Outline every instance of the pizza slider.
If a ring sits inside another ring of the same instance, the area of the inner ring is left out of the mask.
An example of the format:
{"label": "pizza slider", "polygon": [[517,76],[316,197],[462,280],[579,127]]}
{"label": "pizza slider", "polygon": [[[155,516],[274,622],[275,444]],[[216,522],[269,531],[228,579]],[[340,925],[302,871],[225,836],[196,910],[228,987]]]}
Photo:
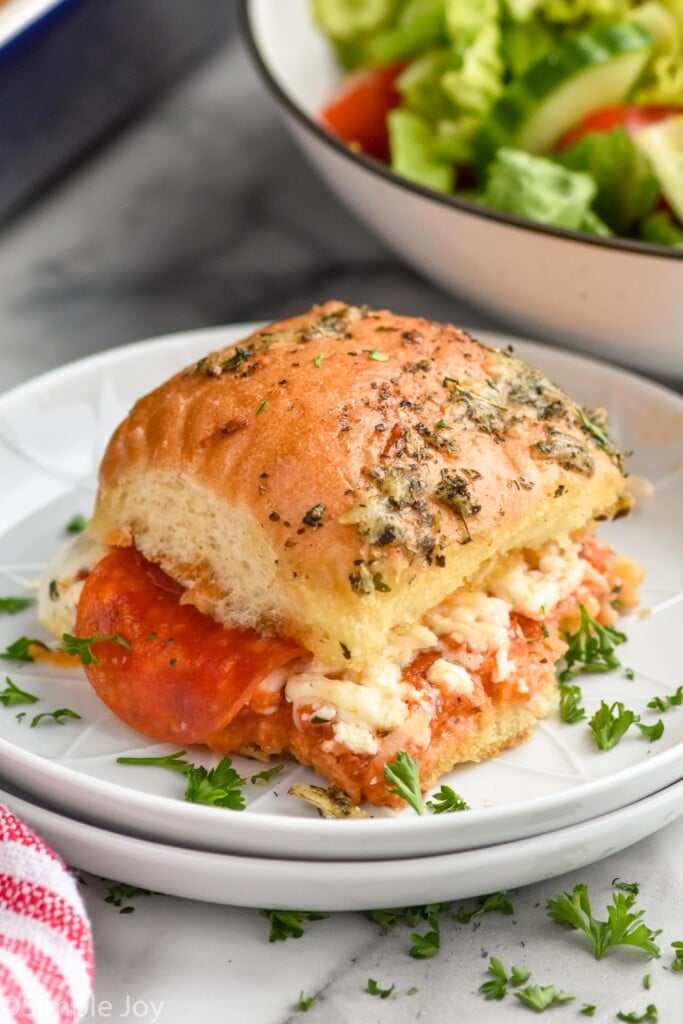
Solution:
{"label": "pizza slider", "polygon": [[102,462],[96,503],[77,568],[52,565],[41,592],[41,618],[54,632],[73,631],[81,637],[121,635],[128,643],[99,642],[87,678],[116,715],[148,737],[177,744],[201,743],[221,753],[245,752],[261,758],[288,753],[358,801],[399,806],[383,768],[403,750],[418,761],[424,790],[459,763],[481,761],[526,738],[555,705],[555,662],[564,654],[566,633],[578,623],[581,605],[603,625],[637,602],[640,569],[594,536],[595,521],[626,514],[630,507],[622,465],[599,411],[590,414],[510,350],[493,350],[452,325],[332,302],[256,331],[238,344],[201,358],[139,401],[113,435]]}

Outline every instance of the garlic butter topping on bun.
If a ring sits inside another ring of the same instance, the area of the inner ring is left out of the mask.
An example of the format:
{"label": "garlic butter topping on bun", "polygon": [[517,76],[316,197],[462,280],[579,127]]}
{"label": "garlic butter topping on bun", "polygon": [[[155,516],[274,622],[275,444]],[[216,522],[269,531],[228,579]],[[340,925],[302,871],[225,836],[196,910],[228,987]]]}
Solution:
{"label": "garlic butter topping on bun", "polygon": [[382,770],[401,750],[418,760],[424,789],[458,763],[482,760],[521,740],[554,705],[555,663],[565,651],[564,633],[577,625],[581,605],[603,625],[637,601],[639,569],[594,536],[594,522],[630,510],[621,463],[599,411],[588,412],[510,351],[490,349],[453,326],[330,302],[258,331],[235,346],[207,355],[140,400],[114,434],[104,457],[84,565],[64,576],[58,563],[49,570],[40,605],[45,624],[83,637],[121,634],[131,647],[103,641],[86,671],[94,688],[117,715],[147,736],[175,743],[203,743],[221,753],[248,751],[259,757],[288,752],[356,800],[396,806]]}

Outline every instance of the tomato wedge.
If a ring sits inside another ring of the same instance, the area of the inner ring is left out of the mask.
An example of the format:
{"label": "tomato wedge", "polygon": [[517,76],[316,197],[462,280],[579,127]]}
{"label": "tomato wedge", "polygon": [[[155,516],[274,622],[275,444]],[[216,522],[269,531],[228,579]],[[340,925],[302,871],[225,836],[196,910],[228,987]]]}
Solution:
{"label": "tomato wedge", "polygon": [[325,126],[347,143],[358,146],[365,153],[385,162],[389,161],[389,141],[387,123],[387,114],[400,103],[400,96],[395,85],[396,79],[403,69],[404,64],[395,64],[386,67],[364,70],[349,77],[336,95],[322,111],[321,120]]}
{"label": "tomato wedge", "polygon": [[154,739],[182,744],[200,743],[217,730],[224,728],[249,701],[259,682],[272,671],[301,653],[301,647],[288,639],[263,637],[251,629],[225,628],[190,605],[178,603],[183,589],[133,548],[115,550],[100,561],[87,578],[78,607],[76,634],[81,637],[122,635],[130,644],[130,651],[114,641],[100,641],[92,647],[99,664],[85,665],[87,677],[97,693],[116,715],[133,728]]}
{"label": "tomato wedge", "polygon": [[590,133],[606,133],[618,127],[623,127],[632,134],[645,127],[683,112],[683,105],[661,104],[651,104],[649,105],[621,105],[608,107],[592,112],[561,138],[555,147],[558,151],[568,148]]}

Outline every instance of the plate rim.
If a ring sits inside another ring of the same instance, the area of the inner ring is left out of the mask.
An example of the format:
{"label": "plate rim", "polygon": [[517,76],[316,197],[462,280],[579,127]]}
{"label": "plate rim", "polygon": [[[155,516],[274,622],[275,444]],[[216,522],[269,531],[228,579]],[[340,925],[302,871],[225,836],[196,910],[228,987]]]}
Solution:
{"label": "plate rim", "polygon": [[[182,885],[165,895],[247,907],[271,906],[278,909],[338,912],[371,910],[382,906],[475,898],[484,887],[473,879],[484,865],[489,871],[501,869],[501,860],[508,870],[515,858],[543,868],[524,872],[524,879],[502,879],[499,889],[539,883],[595,861],[592,844],[602,841],[606,834],[622,836],[625,821],[630,823],[663,808],[670,817],[665,821],[660,817],[653,830],[644,826],[597,857],[611,855],[676,822],[683,814],[683,779],[626,806],[556,830],[487,847],[391,860],[346,861],[342,860],[296,860],[206,851],[135,837],[64,815],[0,787],[0,801],[38,830],[52,824],[62,831],[66,828],[81,834],[72,837],[82,851],[84,834],[89,845],[106,843],[110,853],[112,842],[124,856],[139,854],[153,873],[152,878],[128,877],[124,881],[153,886],[159,884],[158,869],[159,859],[175,871],[198,867],[200,883],[183,881]],[[235,869],[252,873],[251,883],[275,887],[276,900],[249,897],[249,885],[227,892],[222,889],[207,896],[197,891],[204,878],[201,869],[228,871],[231,885]],[[363,904],[358,894],[367,890],[368,879],[357,877],[365,871],[380,877],[391,899],[381,899],[371,907]],[[304,880],[306,888],[326,893],[327,905],[320,901],[303,906],[300,898],[287,897],[291,886]],[[406,890],[396,894],[396,887],[417,884],[437,887],[415,899]],[[458,893],[449,895],[437,888],[456,877],[466,886]],[[570,866],[555,859],[561,854],[567,856],[568,846],[578,852],[578,861]],[[74,865],[93,872],[95,867],[78,863]],[[348,888],[352,893],[351,900],[341,898]],[[277,875],[282,872],[288,884],[283,886]]]}
{"label": "plate rim", "polygon": [[[606,775],[597,777],[556,794],[535,797],[520,806],[472,809],[465,817],[436,815],[420,819],[420,830],[426,837],[473,832],[481,825],[486,833],[497,823],[511,821],[523,811],[533,817],[540,815],[545,808],[560,809],[578,800],[605,798],[606,791],[628,787],[634,776],[644,780],[663,769],[668,785],[683,775],[683,743]],[[205,343],[231,345],[263,324],[258,321],[212,326],[164,334],[113,347],[70,362],[25,381],[0,395],[0,426],[10,406],[31,399],[33,393],[45,388],[63,387],[73,376],[103,374],[112,361],[120,364],[142,358],[160,348],[204,347]],[[169,814],[180,804],[183,808],[183,815],[200,826],[204,821],[211,822],[216,809],[182,802],[176,798],[153,794],[94,777],[24,749],[0,736],[0,785],[3,776],[22,783],[6,765],[12,762],[39,786],[44,773],[66,783],[78,779],[91,796],[107,805],[132,802],[140,813],[158,818],[160,807]],[[683,396],[648,378],[595,357],[572,352],[506,332],[469,328],[471,334],[488,344],[521,346],[524,358],[546,357],[575,370],[598,369],[609,377],[650,392],[654,399],[664,402],[683,417]],[[398,816],[350,822],[306,817],[283,817],[266,812],[241,819],[260,841],[276,823],[286,822],[302,833],[300,843],[308,844],[313,837],[325,836],[324,842],[336,850],[342,829],[346,839],[351,826],[363,842],[366,837],[382,835],[387,841],[401,837],[415,825],[413,817]],[[62,806],[76,807],[79,798],[77,793],[62,802]],[[201,848],[214,848],[214,844],[207,840]],[[356,859],[361,859],[368,854],[364,850]]]}

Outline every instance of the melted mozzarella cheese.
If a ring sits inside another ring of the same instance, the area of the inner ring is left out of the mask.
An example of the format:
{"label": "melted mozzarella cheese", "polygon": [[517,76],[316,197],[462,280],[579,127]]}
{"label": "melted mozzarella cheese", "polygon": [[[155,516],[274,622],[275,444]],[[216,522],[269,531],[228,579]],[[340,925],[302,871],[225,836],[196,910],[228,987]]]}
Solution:
{"label": "melted mozzarella cheese", "polygon": [[466,668],[477,668],[483,659],[471,658],[472,651],[481,654],[492,649],[495,654],[494,681],[499,682],[507,678],[514,667],[509,658],[510,636],[510,604],[501,598],[491,597],[478,590],[460,590],[426,615],[425,619],[437,635],[447,635],[454,643],[462,645],[468,649],[463,653],[467,660],[463,662],[460,656],[454,655]]}
{"label": "melted mozzarella cheese", "polygon": [[485,588],[496,597],[506,602],[516,611],[532,619],[540,620],[557,604],[576,590],[583,580],[586,572],[586,563],[580,556],[580,547],[567,536],[547,543],[537,552],[538,563],[536,568],[529,565],[522,551],[513,552],[503,557],[485,580]]}
{"label": "melted mozzarella cheese", "polygon": [[335,737],[357,753],[375,753],[378,748],[376,733],[402,724],[408,716],[407,700],[414,692],[412,687],[402,681],[400,665],[383,659],[368,667],[358,680],[347,678],[330,678],[321,671],[310,670],[290,675],[285,687],[286,699],[292,703],[295,716],[300,715],[302,706],[317,707],[331,704],[337,711],[334,723]]}
{"label": "melted mozzarella cheese", "polygon": [[464,667],[442,658],[437,658],[427,671],[427,679],[443,691],[449,693],[459,693],[469,696],[474,692],[474,680]]}
{"label": "melted mozzarella cheese", "polygon": [[40,581],[38,592],[38,610],[41,623],[54,635],[60,637],[65,633],[73,633],[75,626],[77,607],[86,577],[98,562],[108,553],[109,549],[92,538],[86,531],[78,535],[59,550],[47,568]]}

